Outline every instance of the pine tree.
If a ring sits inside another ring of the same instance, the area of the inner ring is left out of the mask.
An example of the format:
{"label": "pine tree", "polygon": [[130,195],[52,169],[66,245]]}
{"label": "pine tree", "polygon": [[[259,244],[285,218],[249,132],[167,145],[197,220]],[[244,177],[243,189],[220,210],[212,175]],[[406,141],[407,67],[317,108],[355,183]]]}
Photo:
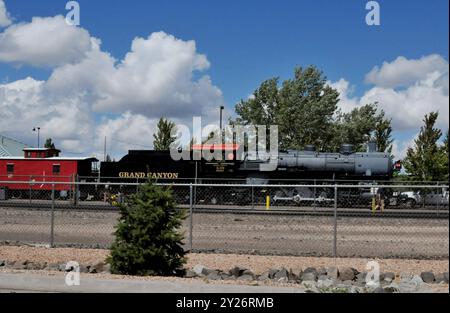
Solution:
{"label": "pine tree", "polygon": [[146,276],[151,275],[173,275],[182,274],[185,261],[185,254],[182,244],[184,236],[179,230],[185,217],[185,212],[177,210],[171,190],[167,187],[162,187],[149,182],[141,186],[138,193],[126,199],[124,204],[120,204],[120,217],[115,233],[115,241],[112,245],[110,255],[107,261],[111,266],[112,273],[121,274]]}
{"label": "pine tree", "polygon": [[160,118],[157,126],[158,130],[156,134],[153,135],[154,139],[153,145],[155,150],[160,151],[167,151],[176,146],[176,137],[172,136],[173,132],[176,128],[176,124],[164,118]]}
{"label": "pine tree", "polygon": [[430,112],[423,120],[424,124],[421,128],[420,132],[415,142],[414,147],[409,147],[407,151],[407,155],[404,161],[404,166],[408,174],[412,176],[413,179],[427,181],[444,180],[445,170],[443,169],[442,158],[442,154],[438,145],[438,141],[442,135],[442,131],[434,127],[435,124],[438,117],[438,112]]}

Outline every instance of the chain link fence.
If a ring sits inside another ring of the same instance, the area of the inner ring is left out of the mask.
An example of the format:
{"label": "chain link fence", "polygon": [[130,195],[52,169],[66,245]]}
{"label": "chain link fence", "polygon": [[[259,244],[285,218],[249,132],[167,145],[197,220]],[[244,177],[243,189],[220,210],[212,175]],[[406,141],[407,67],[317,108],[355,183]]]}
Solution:
{"label": "chain link fence", "polygon": [[[404,258],[448,258],[449,244],[449,189],[447,184],[395,184],[391,183],[375,184],[366,183],[352,184],[311,181],[292,184],[250,185],[240,182],[205,184],[184,183],[161,184],[172,190],[180,209],[186,209],[189,214],[183,224],[186,250],[200,252],[243,253],[279,255]],[[65,246],[108,248],[114,239],[113,235],[119,215],[117,205],[139,190],[140,183],[68,183],[32,180],[17,182],[0,182],[0,242],[36,244],[56,247]]]}

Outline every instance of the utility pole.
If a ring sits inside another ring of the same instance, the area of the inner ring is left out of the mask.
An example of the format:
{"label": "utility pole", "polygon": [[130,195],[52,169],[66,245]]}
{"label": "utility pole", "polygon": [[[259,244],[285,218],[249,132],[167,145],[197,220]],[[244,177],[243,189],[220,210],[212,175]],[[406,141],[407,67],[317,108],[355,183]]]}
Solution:
{"label": "utility pole", "polygon": [[40,127],[34,127],[33,130],[35,132],[37,131],[38,140],[37,141],[37,148],[40,148]]}
{"label": "utility pole", "polygon": [[223,129],[222,118],[223,114],[224,106],[220,106],[220,142],[222,145],[223,141]]}
{"label": "utility pole", "polygon": [[105,135],[104,142],[104,161],[105,163],[107,159],[106,154],[106,140],[107,140]]}

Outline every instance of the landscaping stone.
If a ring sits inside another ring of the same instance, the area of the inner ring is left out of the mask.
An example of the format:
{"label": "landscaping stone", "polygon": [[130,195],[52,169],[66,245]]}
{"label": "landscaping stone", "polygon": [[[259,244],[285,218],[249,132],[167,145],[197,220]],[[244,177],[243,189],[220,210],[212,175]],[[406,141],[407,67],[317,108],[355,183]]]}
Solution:
{"label": "landscaping stone", "polygon": [[423,282],[428,283],[433,283],[435,279],[435,276],[433,272],[422,272],[420,276],[423,281]]}
{"label": "landscaping stone", "polygon": [[326,270],[326,274],[330,279],[337,280],[339,275],[339,272],[337,267],[328,267]]}
{"label": "landscaping stone", "polygon": [[60,269],[60,265],[55,263],[50,263],[49,265],[48,263],[45,269],[51,271],[59,271]]}
{"label": "landscaping stone", "polygon": [[235,276],[233,277],[238,277],[242,275],[245,270],[246,272],[247,268],[240,267],[236,266],[229,270],[230,275]]}
{"label": "landscaping stone", "polygon": [[237,278],[237,280],[246,281],[250,281],[254,280],[254,277],[251,275],[246,275],[248,274],[244,275],[243,275]]}
{"label": "landscaping stone", "polygon": [[326,275],[327,273],[327,272],[326,268],[322,267],[320,267],[317,271],[317,275],[318,277],[322,275]]}
{"label": "landscaping stone", "polygon": [[298,277],[298,275],[294,273],[292,269],[290,269],[288,274],[288,278],[289,282],[298,282],[299,275]]}
{"label": "landscaping stone", "polygon": [[258,277],[258,280],[263,281],[269,280],[271,279],[270,274],[270,273],[271,272],[267,271],[263,273]]}
{"label": "landscaping stone", "polygon": [[210,272],[207,276],[206,275],[207,279],[212,280],[221,280],[222,278],[220,274],[219,275],[219,271],[214,271]]}
{"label": "landscaping stone", "polygon": [[6,260],[0,260],[0,267],[2,267],[6,265]]}
{"label": "landscaping stone", "polygon": [[349,267],[343,267],[339,272],[339,279],[343,281],[350,280],[354,280],[357,273],[358,272],[354,269]]}
{"label": "landscaping stone", "polygon": [[46,262],[40,263],[42,262],[31,262],[27,264],[26,265],[26,269],[29,270],[42,270],[46,268],[47,264]]}
{"label": "landscaping stone", "polygon": [[355,278],[358,283],[362,284],[366,284],[366,280],[367,274],[366,272],[360,272],[362,273],[358,273]]}
{"label": "landscaping stone", "polygon": [[197,277],[197,273],[192,270],[187,270],[184,277],[187,278],[193,278]]}
{"label": "landscaping stone", "polygon": [[202,265],[198,264],[193,267],[193,272],[197,273],[195,274],[198,275],[203,275],[203,269],[206,268]]}
{"label": "landscaping stone", "polygon": [[[331,278],[330,280],[327,276],[321,275],[323,276],[320,276],[317,282],[317,288],[321,289],[324,288],[328,288],[332,287],[335,283]],[[324,277],[326,278],[322,279],[320,279]]]}
{"label": "landscaping stone", "polygon": [[105,264],[103,267],[103,269],[102,273],[105,273],[110,274],[111,272],[111,265],[109,264]]}
{"label": "landscaping stone", "polygon": [[439,284],[440,283],[444,283],[445,281],[444,273],[439,273],[435,275],[435,283]]}
{"label": "landscaping stone", "polygon": [[317,277],[317,273],[313,272],[306,272],[305,274],[305,271],[302,275],[301,279],[305,282],[306,281],[310,282],[311,281],[316,281]]}
{"label": "landscaping stone", "polygon": [[445,283],[449,283],[449,272],[442,273],[444,274],[444,279]]}
{"label": "landscaping stone", "polygon": [[28,262],[28,260],[24,260],[26,261],[16,261],[12,267],[12,269],[19,270],[21,270],[26,269]]}
{"label": "landscaping stone", "polygon": [[89,266],[82,264],[80,266],[80,273],[89,273]]}
{"label": "landscaping stone", "polygon": [[289,279],[289,275],[288,271],[284,268],[282,268],[275,274],[273,278],[275,281],[279,281],[281,279],[288,281]]}
{"label": "landscaping stone", "polygon": [[396,293],[400,291],[400,287],[396,283],[392,283],[388,285],[383,288],[386,293]]}
{"label": "landscaping stone", "polygon": [[384,279],[382,279],[386,282],[390,283],[395,280],[395,274],[391,272],[386,272],[388,273],[384,273]]}

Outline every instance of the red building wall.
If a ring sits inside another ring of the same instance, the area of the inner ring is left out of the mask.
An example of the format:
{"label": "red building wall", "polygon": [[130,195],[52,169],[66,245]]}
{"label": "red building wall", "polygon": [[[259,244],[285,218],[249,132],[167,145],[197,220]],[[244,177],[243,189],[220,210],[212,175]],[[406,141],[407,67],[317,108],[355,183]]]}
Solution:
{"label": "red building wall", "polygon": [[[29,180],[36,182],[30,187],[34,190],[51,190],[51,185],[41,184],[44,182],[73,182],[78,170],[78,160],[60,160],[38,159],[12,159],[0,159],[0,181],[21,181],[28,182],[25,184],[10,184],[0,183],[0,187],[8,187],[9,189],[22,190],[30,190]],[[55,185],[55,190],[68,190],[71,188],[66,185]],[[14,164],[14,170],[13,174],[7,173],[7,164]],[[60,174],[53,174],[53,166],[58,164],[60,165]]]}

